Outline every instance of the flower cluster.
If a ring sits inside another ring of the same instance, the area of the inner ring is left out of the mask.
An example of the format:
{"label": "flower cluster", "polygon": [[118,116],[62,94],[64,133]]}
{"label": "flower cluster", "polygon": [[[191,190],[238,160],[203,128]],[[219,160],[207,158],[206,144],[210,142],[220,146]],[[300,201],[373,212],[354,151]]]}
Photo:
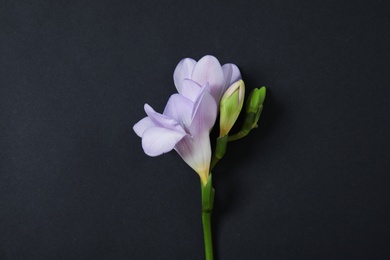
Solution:
{"label": "flower cluster", "polygon": [[210,170],[210,163],[212,156],[209,134],[215,123],[219,111],[221,112],[220,123],[221,136],[226,136],[235,122],[243,106],[244,92],[244,84],[241,78],[241,74],[237,66],[229,63],[222,66],[214,56],[206,55],[197,62],[189,57],[180,61],[175,70],[173,77],[177,92],[170,97],[162,114],[155,111],[146,103],[144,107],[147,116],[134,125],[133,129],[138,136],[142,138],[142,146],[146,154],[150,156],[157,156],[175,149],[187,164],[198,173],[203,185],[207,183]]}
{"label": "flower cluster", "polygon": [[[157,156],[175,149],[182,158],[191,168],[197,172],[201,180],[202,208],[202,218],[206,260],[213,260],[213,253],[211,227],[211,214],[213,207],[215,190],[212,185],[212,176],[211,171],[218,161],[223,158],[228,142],[240,139],[248,134],[256,126],[262,111],[265,94],[265,87],[253,90],[249,95],[246,106],[246,113],[243,125],[240,131],[233,135],[229,133],[238,118],[244,103],[245,87],[244,83],[241,79],[241,74],[236,65],[232,64],[221,65],[215,57],[208,55],[202,58],[197,62],[189,57],[180,61],[174,72],[173,79],[178,93],[171,95],[162,114],[157,112],[147,104],[143,105],[147,116],[134,125],[133,129],[138,136],[142,138],[142,146],[146,154],[150,156]],[[220,134],[217,140],[214,153],[212,153],[210,142],[210,132],[215,124],[219,112],[220,120],[219,124]]]}
{"label": "flower cluster", "polygon": [[190,58],[186,58],[180,61],[174,72],[174,83],[178,92],[171,96],[162,114],[156,112],[146,103],[144,108],[147,116],[140,121],[134,126],[134,130],[138,136],[142,137],[142,146],[146,154],[150,156],[157,156],[175,149],[185,162],[199,174],[203,184],[207,183],[211,154],[211,148],[210,144],[209,133],[215,123],[218,111],[219,102],[226,89],[233,83],[242,78],[239,70],[235,64],[226,64],[221,66],[218,60],[212,56],[205,56],[197,62]]}

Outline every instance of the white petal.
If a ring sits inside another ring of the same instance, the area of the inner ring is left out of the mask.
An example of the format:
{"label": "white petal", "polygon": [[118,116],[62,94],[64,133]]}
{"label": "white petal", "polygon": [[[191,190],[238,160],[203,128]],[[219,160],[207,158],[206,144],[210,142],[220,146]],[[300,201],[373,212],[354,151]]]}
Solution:
{"label": "white petal", "polygon": [[178,142],[186,135],[185,133],[172,130],[160,127],[150,127],[144,131],[142,139],[142,146],[146,154],[150,156],[157,156],[172,150],[176,144]]}
{"label": "white petal", "polygon": [[137,123],[133,126],[133,129],[138,136],[141,138],[145,130],[151,127],[153,127],[155,126],[149,117],[146,117],[142,119]]}
{"label": "white petal", "polygon": [[178,92],[181,93],[182,85],[182,81],[187,78],[191,78],[192,72],[194,67],[196,63],[196,61],[190,58],[184,58],[186,59],[182,59],[176,67],[173,75],[174,83],[176,87]]}

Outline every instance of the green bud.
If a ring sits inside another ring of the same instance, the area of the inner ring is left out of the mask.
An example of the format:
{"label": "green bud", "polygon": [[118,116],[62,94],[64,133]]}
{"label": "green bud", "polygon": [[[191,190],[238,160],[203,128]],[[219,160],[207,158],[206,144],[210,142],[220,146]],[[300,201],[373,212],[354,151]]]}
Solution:
{"label": "green bud", "polygon": [[231,85],[226,91],[222,97],[220,104],[220,137],[227,135],[235,123],[240,113],[243,106],[245,93],[245,85],[243,81],[239,80]]}
{"label": "green bud", "polygon": [[265,99],[266,95],[266,88],[264,87],[259,88],[261,89],[256,88],[251,92],[247,100],[246,105],[246,114],[243,126],[241,130],[236,134],[231,136],[229,136],[228,141],[232,141],[240,139],[247,135],[252,129],[257,128],[257,124],[259,120],[261,113],[263,109],[263,103]]}
{"label": "green bud", "polygon": [[266,89],[263,85],[260,89],[256,88],[251,92],[249,98],[248,96],[247,106],[246,108],[247,118],[250,118],[252,122],[247,122],[250,123],[247,127],[249,128],[250,125],[250,129],[246,129],[248,130],[248,132],[252,129],[257,127],[257,124],[261,114],[263,107],[263,103],[265,99],[266,95]]}
{"label": "green bud", "polygon": [[259,89],[257,88],[253,89],[248,98],[246,109],[246,112],[249,113],[257,113],[259,109],[259,108],[263,103],[265,99],[266,93],[266,89],[264,86]]}

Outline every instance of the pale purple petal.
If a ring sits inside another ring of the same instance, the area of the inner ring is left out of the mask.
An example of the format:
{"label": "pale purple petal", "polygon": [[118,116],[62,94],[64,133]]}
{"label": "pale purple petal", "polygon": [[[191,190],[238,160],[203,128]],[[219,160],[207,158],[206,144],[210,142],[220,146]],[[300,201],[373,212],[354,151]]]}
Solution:
{"label": "pale purple petal", "polygon": [[141,138],[145,130],[151,127],[153,127],[155,126],[149,117],[146,117],[142,119],[137,123],[133,126],[133,129],[138,136]]}
{"label": "pale purple petal", "polygon": [[192,122],[189,129],[190,135],[185,136],[181,141],[176,144],[175,149],[185,162],[197,172],[202,180],[203,184],[207,182],[211,157],[211,150],[209,132],[215,123],[217,112],[217,106],[216,102],[209,92],[209,86],[207,83],[201,90],[194,104],[192,115]]}
{"label": "pale purple petal", "polygon": [[163,115],[154,111],[152,107],[151,107],[147,104],[145,104],[144,109],[146,113],[151,120],[155,126],[166,128],[172,130],[181,132],[185,133],[184,129],[182,127],[178,121],[172,118],[165,115]]}
{"label": "pale purple petal", "polygon": [[146,154],[150,156],[157,156],[167,152],[171,151],[174,147],[186,134],[186,133],[176,131],[160,127],[150,127],[144,131],[142,139],[142,146]]}
{"label": "pale purple petal", "polygon": [[188,165],[198,173],[203,183],[207,183],[207,177],[209,172],[209,168],[211,159],[211,148],[210,143],[209,134],[210,133],[206,132],[202,134],[194,137],[188,136],[184,137],[181,141],[176,144],[175,149],[177,152]]}
{"label": "pale purple petal", "polygon": [[198,97],[199,93],[201,90],[202,86],[201,86],[194,81],[189,79],[185,79],[182,83],[182,90],[181,94],[186,97],[190,99],[191,101],[195,102],[196,98]]}
{"label": "pale purple petal", "polygon": [[189,127],[191,123],[192,117],[192,112],[194,103],[189,99],[180,94],[173,94],[168,101],[163,113],[166,116],[176,120],[178,122],[183,126],[185,127]]}
{"label": "pale purple petal", "polygon": [[190,58],[184,58],[186,59],[182,59],[176,67],[173,75],[174,81],[174,83],[176,87],[178,92],[181,93],[182,85],[182,81],[187,78],[191,78],[192,72],[196,63],[196,61]]}
{"label": "pale purple petal", "polygon": [[223,65],[222,68],[224,74],[225,80],[225,88],[223,92],[234,83],[241,79],[241,75],[240,71],[236,65],[234,64],[229,63]]}
{"label": "pale purple petal", "polygon": [[208,82],[210,86],[210,91],[215,100],[218,102],[222,95],[222,92],[225,86],[225,78],[223,73],[222,68],[218,60],[213,56],[207,55],[200,59],[193,69],[192,75],[191,79],[198,83],[199,85],[203,86]]}
{"label": "pale purple petal", "polygon": [[208,134],[210,130],[211,130],[215,123],[218,111],[218,107],[216,102],[209,92],[207,90],[207,84],[201,91],[194,105],[192,116],[192,122],[190,128],[190,133],[194,136],[204,132]]}

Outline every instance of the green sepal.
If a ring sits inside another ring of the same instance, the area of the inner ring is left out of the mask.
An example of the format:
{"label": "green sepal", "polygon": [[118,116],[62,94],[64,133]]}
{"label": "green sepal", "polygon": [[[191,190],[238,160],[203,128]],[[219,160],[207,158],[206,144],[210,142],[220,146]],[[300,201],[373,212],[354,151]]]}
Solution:
{"label": "green sepal", "polygon": [[204,187],[201,182],[202,203],[202,211],[205,212],[211,212],[213,208],[214,198],[215,191],[213,187],[212,186],[212,174],[210,173],[208,180],[208,181]]}

